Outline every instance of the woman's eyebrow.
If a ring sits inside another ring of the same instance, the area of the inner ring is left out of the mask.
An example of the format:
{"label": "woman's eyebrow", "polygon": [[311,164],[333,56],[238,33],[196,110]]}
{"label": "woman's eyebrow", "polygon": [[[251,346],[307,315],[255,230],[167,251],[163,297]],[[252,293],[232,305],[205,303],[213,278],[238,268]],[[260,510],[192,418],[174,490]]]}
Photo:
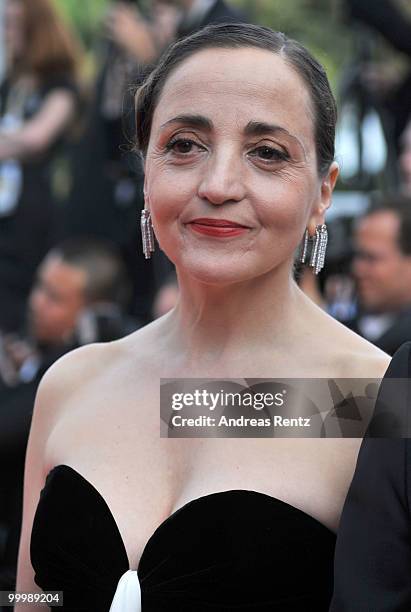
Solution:
{"label": "woman's eyebrow", "polygon": [[212,121],[205,117],[200,115],[188,114],[186,115],[179,115],[169,120],[161,125],[160,129],[163,129],[175,123],[179,124],[183,124],[188,126],[202,129],[208,131],[212,131],[213,127]]}
{"label": "woman's eyebrow", "polygon": [[285,128],[274,124],[269,124],[264,122],[256,121],[250,121],[246,126],[243,133],[247,136],[251,136],[276,135],[281,133],[294,140],[302,149],[305,156],[305,148],[303,144],[298,137],[292,134]]}
{"label": "woman's eyebrow", "polygon": [[[259,121],[250,121],[244,129],[244,135],[249,137],[252,136],[262,136],[267,134],[274,135],[281,133],[296,141],[305,155],[305,150],[304,146],[298,137],[292,134],[287,130],[280,126]],[[189,127],[198,128],[210,132],[214,129],[213,123],[210,119],[204,116],[195,114],[185,114],[176,116],[162,124],[159,128],[162,130],[174,124],[182,124]]]}

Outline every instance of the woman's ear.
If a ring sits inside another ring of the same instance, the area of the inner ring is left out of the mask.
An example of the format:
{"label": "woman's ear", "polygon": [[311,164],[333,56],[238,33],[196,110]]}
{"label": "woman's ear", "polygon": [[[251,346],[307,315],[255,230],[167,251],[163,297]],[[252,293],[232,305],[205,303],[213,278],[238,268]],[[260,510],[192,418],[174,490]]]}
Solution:
{"label": "woman's ear", "polygon": [[315,232],[316,226],[324,223],[326,210],[330,207],[332,195],[339,173],[339,166],[337,162],[333,162],[330,167],[326,175],[321,180],[319,199],[314,207],[307,226],[310,236],[313,236]]}
{"label": "woman's ear", "polygon": [[334,188],[338,178],[339,172],[339,167],[338,163],[334,161],[331,165],[327,173],[323,178],[321,184],[321,207],[324,212],[328,209],[331,204],[331,199]]}

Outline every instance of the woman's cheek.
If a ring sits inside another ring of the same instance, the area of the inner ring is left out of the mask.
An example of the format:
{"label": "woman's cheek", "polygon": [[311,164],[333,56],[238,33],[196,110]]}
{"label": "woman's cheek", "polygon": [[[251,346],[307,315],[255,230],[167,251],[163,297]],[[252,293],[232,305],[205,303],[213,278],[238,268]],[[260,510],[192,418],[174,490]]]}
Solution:
{"label": "woman's cheek", "polygon": [[[179,238],[179,217],[183,206],[182,201],[176,198],[176,194],[170,189],[169,185],[162,187],[157,183],[155,192],[150,196],[150,206],[152,222],[155,235],[160,247],[173,262],[174,258],[173,253],[177,247]],[[173,193],[172,199],[169,193]]]}
{"label": "woman's cheek", "polygon": [[277,227],[291,229],[298,232],[300,224],[303,232],[307,215],[316,197],[316,187],[309,177],[295,177],[291,186],[288,180],[280,181],[272,189],[269,209],[271,220]]}
{"label": "woman's cheek", "polygon": [[260,224],[266,227],[284,231],[299,232],[299,225],[303,225],[306,214],[306,210],[307,206],[304,197],[290,197],[289,193],[278,191],[280,192],[273,192],[268,200],[266,195],[264,204],[258,207],[259,212],[258,215]]}
{"label": "woman's cheek", "polygon": [[193,214],[199,213],[194,208],[193,202],[195,202],[197,184],[195,178],[189,173],[184,173],[177,171],[171,172],[168,168],[168,172],[164,171],[157,173],[152,172],[148,186],[149,199],[152,215],[153,223],[158,225],[158,229],[161,230],[163,225],[167,226],[185,214],[189,206]]}

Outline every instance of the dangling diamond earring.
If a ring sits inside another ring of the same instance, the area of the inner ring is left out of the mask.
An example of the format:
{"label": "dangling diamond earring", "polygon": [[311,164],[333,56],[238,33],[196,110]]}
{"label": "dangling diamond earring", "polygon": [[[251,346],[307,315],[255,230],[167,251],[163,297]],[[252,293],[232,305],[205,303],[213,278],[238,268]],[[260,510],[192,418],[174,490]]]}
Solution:
{"label": "dangling diamond earring", "polygon": [[308,249],[308,241],[313,241],[310,260],[308,265],[313,268],[316,275],[319,273],[324,266],[326,249],[328,240],[328,233],[326,224],[321,224],[316,226],[315,235],[310,237],[307,229],[305,230],[302,253],[300,260],[301,263],[305,263]]}
{"label": "dangling diamond earring", "polygon": [[300,258],[300,262],[304,264],[305,263],[308,247],[309,236],[308,229],[306,229],[304,235],[302,253]]}
{"label": "dangling diamond earring", "polygon": [[327,228],[325,224],[321,224],[316,226],[316,232],[314,238],[313,248],[309,265],[314,268],[314,273],[317,275],[324,266],[326,249],[328,240],[328,233]]}
{"label": "dangling diamond earring", "polygon": [[141,230],[142,236],[143,252],[146,259],[151,258],[151,253],[155,251],[154,235],[150,212],[150,211],[144,208],[141,212]]}

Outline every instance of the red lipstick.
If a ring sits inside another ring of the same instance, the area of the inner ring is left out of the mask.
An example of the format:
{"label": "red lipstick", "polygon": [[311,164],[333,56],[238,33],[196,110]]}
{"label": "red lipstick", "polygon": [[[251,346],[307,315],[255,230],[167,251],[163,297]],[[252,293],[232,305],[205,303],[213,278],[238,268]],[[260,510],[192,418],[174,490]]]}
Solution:
{"label": "red lipstick", "polygon": [[236,236],[244,233],[250,228],[233,221],[224,219],[206,218],[197,218],[189,223],[190,227],[196,232],[211,236],[220,237]]}

